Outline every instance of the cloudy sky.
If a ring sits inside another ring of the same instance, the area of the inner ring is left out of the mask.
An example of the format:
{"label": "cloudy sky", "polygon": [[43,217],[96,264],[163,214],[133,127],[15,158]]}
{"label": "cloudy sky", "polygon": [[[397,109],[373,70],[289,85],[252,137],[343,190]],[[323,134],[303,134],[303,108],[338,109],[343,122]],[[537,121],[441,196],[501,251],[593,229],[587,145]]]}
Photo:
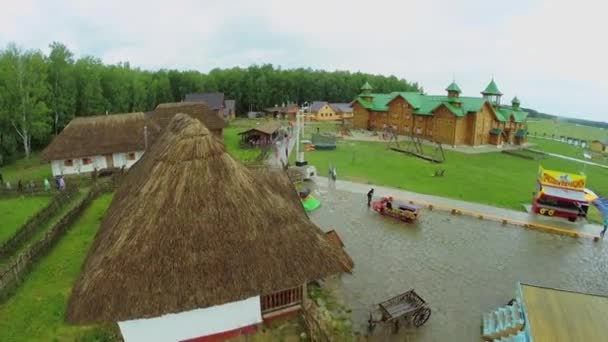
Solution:
{"label": "cloudy sky", "polygon": [[45,49],[51,41],[62,41],[78,55],[96,55],[108,63],[130,61],[132,65],[148,69],[166,68],[193,69],[205,72],[217,67],[247,66],[253,64],[270,63],[284,67],[306,67],[331,70],[346,70],[393,75],[420,82],[428,93],[442,93],[454,76],[466,95],[477,96],[493,76],[508,101],[516,94],[525,106],[560,115],[608,121],[608,22],[605,18],[608,2],[600,0],[515,0],[501,1],[475,0],[352,0],[348,1],[234,0],[165,0],[102,0],[73,1],[65,0],[0,0],[0,47],[12,41],[23,47]]}

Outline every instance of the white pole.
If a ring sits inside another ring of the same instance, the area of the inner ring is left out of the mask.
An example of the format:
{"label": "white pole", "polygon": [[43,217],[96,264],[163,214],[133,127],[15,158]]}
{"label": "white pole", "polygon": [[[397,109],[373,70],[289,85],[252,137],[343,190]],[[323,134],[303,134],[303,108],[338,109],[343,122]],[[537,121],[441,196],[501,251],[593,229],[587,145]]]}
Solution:
{"label": "white pole", "polygon": [[300,120],[301,110],[299,110],[296,114],[295,136],[296,152],[296,161],[300,161],[300,145],[299,128],[299,124]]}

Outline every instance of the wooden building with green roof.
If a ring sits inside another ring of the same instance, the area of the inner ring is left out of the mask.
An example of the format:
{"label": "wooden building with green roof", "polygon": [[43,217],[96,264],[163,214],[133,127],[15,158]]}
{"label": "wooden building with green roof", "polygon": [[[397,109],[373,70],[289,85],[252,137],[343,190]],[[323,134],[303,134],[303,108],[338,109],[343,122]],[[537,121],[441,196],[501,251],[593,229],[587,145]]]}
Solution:
{"label": "wooden building with green roof", "polygon": [[512,101],[511,106],[501,105],[500,100],[502,95],[493,79],[481,93],[483,97],[469,97],[461,96],[461,90],[454,80],[446,89],[448,95],[427,95],[415,92],[374,93],[371,85],[367,81],[361,88],[361,92],[353,102],[354,128],[381,130],[387,127],[394,127],[399,134],[414,134],[426,139],[452,145],[467,145],[474,146],[491,144],[500,146],[504,143],[521,144],[526,143],[525,121],[528,113],[520,109],[520,101],[515,97]]}

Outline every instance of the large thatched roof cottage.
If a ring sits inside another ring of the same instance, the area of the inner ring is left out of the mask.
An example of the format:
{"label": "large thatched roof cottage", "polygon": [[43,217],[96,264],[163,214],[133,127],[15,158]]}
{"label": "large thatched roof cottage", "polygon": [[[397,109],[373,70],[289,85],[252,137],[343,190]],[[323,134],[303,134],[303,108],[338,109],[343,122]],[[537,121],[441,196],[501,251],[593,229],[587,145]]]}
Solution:
{"label": "large thatched roof cottage", "polygon": [[134,113],[103,115],[87,117],[78,117],[72,120],[42,153],[42,158],[51,162],[53,176],[87,173],[108,168],[130,168],[143,154],[147,147],[160,136],[162,130],[176,113],[185,113],[203,122],[215,134],[221,138],[225,122],[217,113],[211,110],[203,103],[182,102],[160,104],[154,111],[146,113]]}
{"label": "large thatched roof cottage", "polygon": [[211,335],[215,337],[255,329],[265,318],[299,308],[305,296],[305,285],[310,281],[343,272],[349,261],[309,219],[303,210],[293,186],[285,174],[250,170],[233,159],[226,151],[223,144],[202,124],[186,115],[177,114],[162,135],[128,174],[117,192],[90,250],[68,304],[67,320],[73,323],[117,322],[125,341],[182,341]]}

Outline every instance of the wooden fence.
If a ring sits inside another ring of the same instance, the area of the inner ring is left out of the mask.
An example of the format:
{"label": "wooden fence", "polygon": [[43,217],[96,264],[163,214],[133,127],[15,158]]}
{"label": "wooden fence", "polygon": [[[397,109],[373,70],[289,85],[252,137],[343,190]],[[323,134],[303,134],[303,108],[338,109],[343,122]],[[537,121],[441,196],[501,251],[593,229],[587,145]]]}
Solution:
{"label": "wooden fence", "polygon": [[20,247],[39,230],[41,226],[57,213],[78,193],[78,187],[68,187],[65,191],[57,192],[48,205],[39,211],[24,224],[10,237],[6,241],[0,245],[0,258],[4,258],[9,256]]}
{"label": "wooden fence", "polygon": [[104,192],[112,190],[113,183],[109,182],[101,185],[95,185],[87,194],[81,202],[67,213],[52,227],[47,231],[44,237],[30,245],[29,247],[16,257],[12,261],[7,267],[0,271],[0,302],[10,296],[12,292],[23,280],[25,276],[35,265],[39,260],[49,253],[49,252],[66,232],[70,229],[73,224],[83,212],[97,196]]}

